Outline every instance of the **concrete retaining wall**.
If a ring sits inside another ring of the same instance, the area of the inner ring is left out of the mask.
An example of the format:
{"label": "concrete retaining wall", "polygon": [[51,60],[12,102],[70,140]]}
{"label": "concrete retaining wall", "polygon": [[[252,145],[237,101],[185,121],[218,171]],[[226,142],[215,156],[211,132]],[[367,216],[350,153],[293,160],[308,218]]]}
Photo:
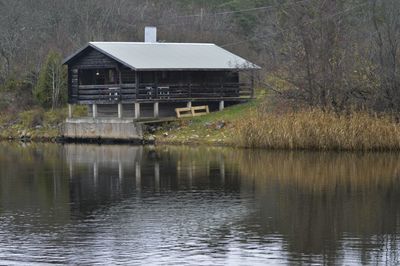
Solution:
{"label": "concrete retaining wall", "polygon": [[131,120],[127,119],[105,119],[100,118],[96,119],[90,118],[78,118],[76,119],[67,119],[62,128],[62,134],[65,138],[70,139],[102,139],[134,141],[143,139],[143,132],[142,125]]}

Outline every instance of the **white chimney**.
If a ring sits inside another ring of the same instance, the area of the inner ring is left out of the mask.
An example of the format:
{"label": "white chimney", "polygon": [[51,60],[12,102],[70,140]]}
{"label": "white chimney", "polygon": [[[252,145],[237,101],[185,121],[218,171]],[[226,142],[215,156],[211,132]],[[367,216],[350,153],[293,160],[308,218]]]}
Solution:
{"label": "white chimney", "polygon": [[157,41],[157,28],[155,27],[146,26],[145,29],[145,35],[144,42],[147,43],[156,43]]}

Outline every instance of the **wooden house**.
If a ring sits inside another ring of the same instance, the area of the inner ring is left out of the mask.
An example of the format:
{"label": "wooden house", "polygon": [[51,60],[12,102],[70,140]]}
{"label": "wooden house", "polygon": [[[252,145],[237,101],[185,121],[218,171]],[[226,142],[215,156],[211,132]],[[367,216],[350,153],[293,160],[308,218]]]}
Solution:
{"label": "wooden house", "polygon": [[[202,43],[164,43],[156,42],[156,36],[150,34],[145,42],[91,42],[64,60],[64,64],[68,65],[68,99],[71,117],[73,104],[82,104],[89,105],[90,115],[95,118],[108,116],[132,118],[167,116],[174,116],[174,109],[178,107],[206,104],[215,109],[222,109],[225,105],[250,100],[254,95],[254,82],[250,77],[245,80],[241,77],[244,71],[259,69],[259,67],[248,61],[214,44]],[[151,27],[149,32],[156,32]]]}

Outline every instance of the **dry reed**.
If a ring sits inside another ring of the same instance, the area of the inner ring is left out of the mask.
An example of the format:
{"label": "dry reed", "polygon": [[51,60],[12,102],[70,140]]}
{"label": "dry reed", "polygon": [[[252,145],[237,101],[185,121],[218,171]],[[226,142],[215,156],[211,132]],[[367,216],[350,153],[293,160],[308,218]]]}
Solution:
{"label": "dry reed", "polygon": [[374,116],[365,112],[353,112],[349,114],[339,114],[332,112],[315,109],[280,114],[252,111],[251,115],[239,121],[237,125],[238,134],[237,135],[239,145],[245,147],[253,147],[279,149],[304,149],[327,150],[400,150],[400,125],[391,116]]}

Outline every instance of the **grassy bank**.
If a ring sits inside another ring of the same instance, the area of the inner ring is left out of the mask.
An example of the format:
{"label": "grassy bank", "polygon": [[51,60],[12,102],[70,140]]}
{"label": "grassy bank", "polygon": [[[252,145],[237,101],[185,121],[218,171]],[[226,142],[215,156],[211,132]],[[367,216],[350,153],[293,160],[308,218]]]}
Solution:
{"label": "grassy bank", "polygon": [[[67,113],[67,108],[60,108],[52,110],[45,110],[41,108],[34,108],[34,109],[14,114],[10,113],[0,113],[0,140],[18,140],[20,139],[36,141],[55,141],[60,135],[60,126],[65,121]],[[86,112],[86,107],[79,107],[74,109],[74,116],[83,116]]]}
{"label": "grassy bank", "polygon": [[203,144],[210,145],[224,145],[235,146],[237,142],[236,135],[236,128],[239,122],[239,120],[244,119],[250,114],[251,110],[259,104],[259,100],[251,102],[237,105],[226,108],[221,112],[214,112],[207,115],[193,118],[186,118],[162,127],[157,129],[153,136],[158,144],[194,144],[199,145]]}
{"label": "grassy bank", "polygon": [[389,116],[376,116],[363,112],[356,112],[340,115],[333,112],[325,112],[318,109],[278,113],[271,111],[260,110],[259,101],[226,108],[224,111],[193,119],[188,119],[175,123],[156,132],[155,137],[157,143],[180,144],[201,144],[224,145],[253,148],[284,149],[338,150],[400,150],[400,124]]}

